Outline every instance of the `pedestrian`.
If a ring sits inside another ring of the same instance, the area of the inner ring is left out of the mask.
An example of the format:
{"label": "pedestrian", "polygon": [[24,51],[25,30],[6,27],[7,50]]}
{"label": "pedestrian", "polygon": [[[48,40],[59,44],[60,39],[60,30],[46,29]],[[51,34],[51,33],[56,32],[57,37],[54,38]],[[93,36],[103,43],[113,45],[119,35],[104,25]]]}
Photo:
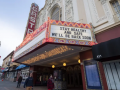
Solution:
{"label": "pedestrian", "polygon": [[32,90],[33,88],[33,81],[32,72],[30,75],[30,77],[29,77],[25,80],[24,87],[25,88],[26,86],[26,90]]}
{"label": "pedestrian", "polygon": [[48,90],[53,90],[54,86],[54,81],[52,76],[51,74],[49,80],[48,78],[47,86]]}
{"label": "pedestrian", "polygon": [[21,88],[20,87],[22,81],[22,77],[21,75],[18,79],[17,88]]}

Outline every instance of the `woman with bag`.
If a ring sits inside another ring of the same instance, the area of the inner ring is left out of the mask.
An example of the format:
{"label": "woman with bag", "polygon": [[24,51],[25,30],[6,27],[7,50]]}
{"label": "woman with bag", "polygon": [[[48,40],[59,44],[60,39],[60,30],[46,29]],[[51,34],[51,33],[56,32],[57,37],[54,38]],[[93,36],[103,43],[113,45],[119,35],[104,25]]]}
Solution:
{"label": "woman with bag", "polygon": [[48,90],[53,90],[54,86],[54,81],[52,76],[51,74],[49,80],[48,78],[47,86]]}

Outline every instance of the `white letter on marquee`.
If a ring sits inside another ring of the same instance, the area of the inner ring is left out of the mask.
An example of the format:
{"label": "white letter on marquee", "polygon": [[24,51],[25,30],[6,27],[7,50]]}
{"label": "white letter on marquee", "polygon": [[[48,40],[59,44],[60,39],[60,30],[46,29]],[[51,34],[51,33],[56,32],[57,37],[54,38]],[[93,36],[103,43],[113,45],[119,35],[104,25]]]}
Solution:
{"label": "white letter on marquee", "polygon": [[31,24],[31,28],[32,28],[34,24],[30,22],[29,23]]}

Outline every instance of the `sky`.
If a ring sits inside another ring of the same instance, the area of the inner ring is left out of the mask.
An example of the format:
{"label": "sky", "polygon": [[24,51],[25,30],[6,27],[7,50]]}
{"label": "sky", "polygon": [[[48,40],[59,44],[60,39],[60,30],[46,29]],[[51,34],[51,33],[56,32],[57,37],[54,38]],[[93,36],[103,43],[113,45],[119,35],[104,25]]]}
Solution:
{"label": "sky", "polygon": [[26,27],[29,14],[31,5],[32,3],[36,3],[39,7],[39,10],[44,7],[45,3],[45,0],[0,0],[0,39],[1,43],[0,50],[0,57],[1,55],[0,61],[0,65],[1,67],[4,58],[10,53],[18,46],[22,43],[25,31],[25,29]]}

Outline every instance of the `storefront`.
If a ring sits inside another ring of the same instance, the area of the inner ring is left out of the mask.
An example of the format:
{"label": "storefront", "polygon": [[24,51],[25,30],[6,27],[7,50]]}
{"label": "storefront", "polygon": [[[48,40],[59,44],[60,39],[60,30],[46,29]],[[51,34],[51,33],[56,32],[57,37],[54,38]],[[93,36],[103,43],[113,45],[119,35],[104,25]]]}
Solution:
{"label": "storefront", "polygon": [[93,57],[94,59],[99,61],[102,62],[103,66],[106,79],[107,83],[109,89],[119,90],[120,88],[120,37],[118,38],[117,38],[101,43],[97,45],[93,46],[92,51],[93,49]]}
{"label": "storefront", "polygon": [[21,64],[22,65],[20,65],[16,68],[17,72],[17,79],[16,79],[17,81],[19,77],[22,76],[22,84],[24,84],[25,80],[29,77],[30,69],[29,71],[29,66]]}
{"label": "storefront", "polygon": [[9,73],[9,67],[6,67],[3,71],[4,75],[3,73],[3,77],[4,79],[8,79]]}
{"label": "storefront", "polygon": [[11,66],[13,67],[9,67],[9,71],[8,80],[15,82],[16,82],[17,72],[16,67],[18,66]]}
{"label": "storefront", "polygon": [[[34,83],[36,85],[46,85],[48,79],[51,73],[54,77],[55,81],[55,89],[67,89],[77,88],[86,90],[87,89],[96,89],[94,90],[101,89],[105,89],[104,84],[102,81],[103,79],[103,75],[101,75],[102,68],[100,66],[97,62],[92,59],[93,58],[92,53],[92,46],[96,44],[93,32],[91,27],[90,24],[75,23],[73,22],[60,21],[52,20],[48,18],[48,21],[47,21],[31,34],[28,34],[24,40],[19,47],[17,47],[13,57],[13,61],[16,62],[25,64],[31,66],[33,71]],[[93,83],[92,81],[91,81],[93,76],[96,76]],[[91,72],[88,71],[91,70]]]}

